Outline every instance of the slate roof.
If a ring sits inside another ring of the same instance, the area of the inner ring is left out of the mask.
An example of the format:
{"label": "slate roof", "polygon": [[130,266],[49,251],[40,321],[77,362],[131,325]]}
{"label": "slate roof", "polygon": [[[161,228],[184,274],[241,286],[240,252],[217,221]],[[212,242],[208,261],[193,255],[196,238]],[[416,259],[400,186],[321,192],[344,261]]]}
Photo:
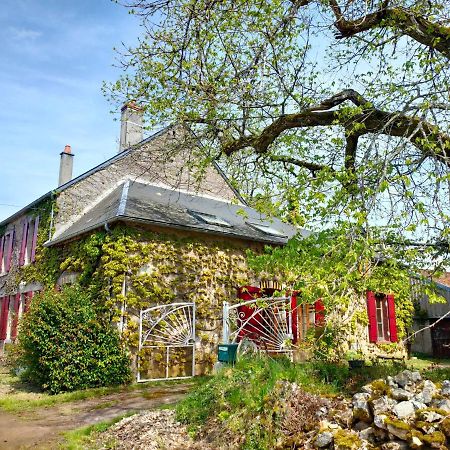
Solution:
{"label": "slate roof", "polygon": [[[284,244],[291,237],[300,231],[305,236],[309,234],[307,231],[298,229],[275,218],[270,218],[247,206],[237,205],[207,197],[187,193],[132,181],[126,181],[105,198],[96,204],[80,218],[46,244],[48,246],[56,245],[75,238],[92,230],[121,221],[151,224],[163,227],[195,231],[216,235],[235,237],[248,240],[272,244]],[[263,231],[257,226],[269,227]]]}

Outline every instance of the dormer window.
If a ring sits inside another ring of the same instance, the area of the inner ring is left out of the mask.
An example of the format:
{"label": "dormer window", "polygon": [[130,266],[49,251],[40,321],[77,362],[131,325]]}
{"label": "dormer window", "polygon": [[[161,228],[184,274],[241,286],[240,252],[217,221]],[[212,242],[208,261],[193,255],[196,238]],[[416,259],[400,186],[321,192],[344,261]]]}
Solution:
{"label": "dormer window", "polygon": [[201,212],[194,211],[190,211],[188,212],[196,218],[208,224],[213,225],[229,227],[230,227],[234,226],[226,220],[218,216]]}
{"label": "dormer window", "polygon": [[266,234],[274,236],[283,237],[288,237],[282,231],[278,230],[271,226],[261,223],[249,222],[248,220],[246,223],[252,227]]}

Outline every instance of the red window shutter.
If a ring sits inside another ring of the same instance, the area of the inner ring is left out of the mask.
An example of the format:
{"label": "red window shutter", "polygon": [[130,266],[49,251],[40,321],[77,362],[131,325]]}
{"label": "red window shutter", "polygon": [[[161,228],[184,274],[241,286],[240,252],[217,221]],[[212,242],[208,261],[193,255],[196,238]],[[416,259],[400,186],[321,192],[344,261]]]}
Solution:
{"label": "red window shutter", "polygon": [[25,293],[24,304],[24,308],[23,310],[25,314],[29,309],[31,302],[32,299],[34,295],[34,292],[32,291]]}
{"label": "red window shutter", "polygon": [[31,255],[30,260],[31,262],[35,262],[36,249],[37,243],[38,231],[39,221],[39,217],[38,215],[35,219],[34,224],[33,236],[32,240]]}
{"label": "red window shutter", "polygon": [[398,341],[397,330],[396,319],[395,306],[394,295],[390,294],[387,295],[388,313],[389,327],[390,337],[390,341],[392,342],[396,342]]}
{"label": "red window shutter", "polygon": [[20,302],[21,296],[19,293],[14,296],[14,316],[11,329],[11,340],[15,340],[17,336],[17,330],[18,326],[19,316]]}
{"label": "red window shutter", "polygon": [[378,337],[377,328],[376,305],[376,300],[374,292],[368,290],[367,295],[367,310],[369,322],[368,328],[369,330],[369,341],[373,343],[378,341]]}
{"label": "red window shutter", "polygon": [[2,268],[3,262],[4,244],[4,237],[3,235],[0,239],[0,273],[2,273],[2,272],[3,266]]}
{"label": "red window shutter", "polygon": [[0,321],[0,340],[4,340],[6,339],[8,318],[9,304],[10,297],[9,296],[5,296],[2,300],[1,310]]}
{"label": "red window shutter", "polygon": [[298,310],[297,295],[298,295],[296,292],[292,294],[291,299],[291,306],[292,324],[293,344],[296,344],[298,340]]}
{"label": "red window shutter", "polygon": [[20,266],[23,266],[25,262],[25,258],[27,243],[28,230],[29,226],[29,222],[30,221],[26,220],[23,225],[22,236],[21,246],[20,250],[19,263]]}
{"label": "red window shutter", "polygon": [[315,303],[314,305],[315,311],[315,325],[319,326],[324,324],[325,318],[325,308],[322,299],[318,299]]}
{"label": "red window shutter", "polygon": [[12,262],[12,257],[14,242],[15,233],[14,230],[13,231],[9,233],[9,240],[7,252],[7,256],[5,266],[5,272],[9,272]]}

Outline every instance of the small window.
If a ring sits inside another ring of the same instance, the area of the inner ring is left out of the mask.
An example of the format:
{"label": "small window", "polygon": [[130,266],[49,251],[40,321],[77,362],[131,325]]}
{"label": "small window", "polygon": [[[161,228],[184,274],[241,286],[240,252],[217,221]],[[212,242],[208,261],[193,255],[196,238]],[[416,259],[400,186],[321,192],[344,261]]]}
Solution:
{"label": "small window", "polygon": [[35,261],[35,255],[37,240],[37,235],[39,223],[39,217],[34,217],[36,218],[29,219],[25,245],[23,259],[25,265],[29,264]]}
{"label": "small window", "polygon": [[5,244],[6,236],[1,236],[0,241],[0,274],[4,274],[3,273],[5,270]]}
{"label": "small window", "polygon": [[373,343],[382,342],[397,342],[398,338],[395,309],[395,302],[393,294],[376,293],[372,291],[367,291],[367,310],[369,322],[368,325],[368,333],[369,341]]}
{"label": "small window", "polygon": [[377,327],[377,331],[378,341],[390,341],[389,320],[388,305],[386,296],[382,294],[376,294],[376,311]]}
{"label": "small window", "polygon": [[228,227],[232,227],[232,224],[220,217],[215,215],[200,212],[194,211],[189,211],[193,216],[208,224],[222,226]]}
{"label": "small window", "polygon": [[286,234],[279,230],[278,230],[271,226],[262,223],[246,222],[247,224],[256,229],[263,232],[264,233],[270,235],[282,237],[287,237]]}

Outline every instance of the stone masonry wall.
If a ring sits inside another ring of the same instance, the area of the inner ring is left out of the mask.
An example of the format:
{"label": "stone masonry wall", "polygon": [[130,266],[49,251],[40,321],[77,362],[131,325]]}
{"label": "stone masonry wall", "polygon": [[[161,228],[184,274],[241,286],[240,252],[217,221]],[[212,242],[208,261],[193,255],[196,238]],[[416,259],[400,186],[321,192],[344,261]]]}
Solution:
{"label": "stone masonry wall", "polygon": [[126,178],[133,180],[165,185],[169,187],[220,198],[231,201],[236,198],[235,194],[224,179],[212,165],[205,170],[201,181],[195,176],[189,166],[193,157],[189,148],[179,148],[180,132],[170,129],[131,151],[123,157],[83,179],[62,191],[59,195],[57,203],[58,213],[55,222],[55,229],[56,233],[73,221],[75,217],[81,214],[92,205],[118,185],[120,181]]}

